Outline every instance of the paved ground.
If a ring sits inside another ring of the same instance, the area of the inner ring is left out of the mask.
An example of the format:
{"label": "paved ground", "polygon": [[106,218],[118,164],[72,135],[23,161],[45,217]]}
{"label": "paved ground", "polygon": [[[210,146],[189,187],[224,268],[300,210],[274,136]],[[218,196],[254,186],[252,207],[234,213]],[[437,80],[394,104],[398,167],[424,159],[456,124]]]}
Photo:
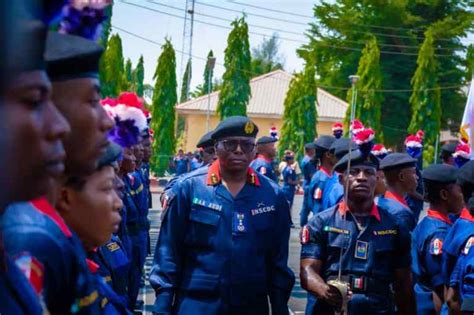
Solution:
{"label": "paved ground", "polygon": [[[299,257],[300,253],[299,232],[299,227],[291,230],[291,236],[290,245],[289,264],[291,268],[295,273],[296,277],[296,282],[289,303],[289,307],[293,315],[294,314],[304,314],[304,310],[306,302],[306,292],[300,287],[299,274]],[[155,193],[153,195],[153,201],[154,209],[150,210],[149,218],[151,221],[151,229],[150,234],[151,238],[152,254],[154,252],[159,230],[159,218],[161,211],[159,200],[159,194]],[[148,281],[148,276],[151,266],[153,257],[151,254],[147,259],[145,267],[147,278],[145,287],[141,290],[141,295],[144,302],[143,314],[151,314],[152,309],[155,298],[154,293]],[[299,221],[299,217],[298,213],[302,203],[302,196],[298,195],[295,197],[293,211],[293,220],[296,225]]]}

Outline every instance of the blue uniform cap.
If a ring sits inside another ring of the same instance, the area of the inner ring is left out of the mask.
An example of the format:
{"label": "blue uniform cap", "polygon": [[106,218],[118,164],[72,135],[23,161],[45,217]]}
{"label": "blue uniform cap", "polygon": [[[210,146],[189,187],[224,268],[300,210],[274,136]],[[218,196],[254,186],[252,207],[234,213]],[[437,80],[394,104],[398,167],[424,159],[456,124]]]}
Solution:
{"label": "blue uniform cap", "polygon": [[306,143],[304,147],[306,148],[304,149],[316,149],[316,146],[314,142],[309,142],[311,143]]}
{"label": "blue uniform cap", "polygon": [[443,164],[432,164],[423,170],[422,174],[423,180],[427,180],[433,182],[441,183],[445,184],[452,183],[456,182],[458,175],[458,169],[454,166]]}
{"label": "blue uniform cap", "polygon": [[232,116],[220,122],[218,126],[215,129],[211,137],[215,141],[225,137],[246,137],[255,138],[258,132],[258,128],[256,124],[251,120],[247,117],[243,116]]}
{"label": "blue uniform cap", "polygon": [[52,81],[57,81],[81,78],[98,78],[99,62],[101,56],[103,52],[103,48],[98,44],[90,40],[77,36],[55,33],[57,32],[49,32],[46,44],[45,58],[47,71],[49,76]]}
{"label": "blue uniform cap", "polygon": [[[355,166],[364,165],[369,166],[374,168],[378,168],[379,164],[379,159],[370,153],[367,157],[359,150],[354,150],[356,151],[352,151],[350,155],[351,167]],[[341,173],[347,170],[349,158],[349,152],[338,161],[334,167],[334,171]]]}
{"label": "blue uniform cap", "polygon": [[384,171],[388,171],[396,169],[402,170],[401,169],[412,167],[416,167],[417,159],[412,158],[411,156],[405,153],[394,153],[387,155],[380,163],[380,169]]}
{"label": "blue uniform cap", "polygon": [[196,146],[198,148],[203,148],[210,147],[214,145],[214,140],[212,140],[212,135],[213,131],[210,131],[203,135],[199,141]]}
{"label": "blue uniform cap", "polygon": [[110,142],[105,151],[101,156],[100,158],[99,158],[97,170],[104,166],[112,165],[115,162],[119,161],[120,158],[121,160],[122,152],[122,147],[117,144],[113,142]]}
{"label": "blue uniform cap", "polygon": [[445,144],[441,147],[441,151],[448,154],[453,154],[455,152],[457,144],[456,142],[450,142]]}
{"label": "blue uniform cap", "polygon": [[278,140],[276,138],[268,136],[263,136],[259,138],[256,143],[257,145],[261,145],[271,143],[277,142]]}
{"label": "blue uniform cap", "polygon": [[316,150],[321,150],[326,151],[330,149],[331,145],[335,142],[336,138],[332,136],[326,135],[322,135],[316,139],[314,143]]}
{"label": "blue uniform cap", "polygon": [[349,152],[349,144],[352,150],[357,150],[358,148],[357,144],[350,139],[348,138],[341,138],[335,140],[329,149],[330,152],[334,154],[337,158],[341,158]]}
{"label": "blue uniform cap", "polygon": [[461,185],[470,184],[474,184],[474,160],[471,160],[465,164],[459,169],[458,173],[457,182]]}

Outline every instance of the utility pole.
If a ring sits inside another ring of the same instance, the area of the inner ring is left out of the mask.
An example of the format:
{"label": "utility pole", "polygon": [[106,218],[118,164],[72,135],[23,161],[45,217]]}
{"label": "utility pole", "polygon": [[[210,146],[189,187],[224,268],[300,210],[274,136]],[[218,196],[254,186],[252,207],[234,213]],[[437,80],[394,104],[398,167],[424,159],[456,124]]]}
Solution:
{"label": "utility pole", "polygon": [[[185,15],[183,31],[182,44],[181,58],[180,67],[180,74],[179,78],[182,78],[184,70],[188,61],[192,64],[192,44],[193,36],[194,14],[195,0],[186,0]],[[191,79],[191,71],[189,71],[189,75],[186,79],[187,85],[186,96],[187,100],[189,96],[189,86]],[[182,86],[181,85],[177,91],[181,91]],[[182,85],[181,81],[178,83]]]}
{"label": "utility pole", "polygon": [[210,128],[210,104],[212,88],[212,77],[216,59],[215,57],[209,57],[207,61],[208,77],[208,83],[209,81],[208,88],[208,99],[207,108],[206,127],[206,131],[209,132]]}

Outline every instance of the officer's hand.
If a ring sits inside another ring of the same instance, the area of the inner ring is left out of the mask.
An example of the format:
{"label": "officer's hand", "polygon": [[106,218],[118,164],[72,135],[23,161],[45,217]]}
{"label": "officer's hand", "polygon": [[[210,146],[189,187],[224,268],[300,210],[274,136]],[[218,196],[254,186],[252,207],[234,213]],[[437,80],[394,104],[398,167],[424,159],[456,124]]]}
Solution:
{"label": "officer's hand", "polygon": [[321,297],[324,300],[329,304],[333,306],[337,309],[340,309],[342,306],[342,300],[343,302],[342,296],[339,290],[335,287],[331,285],[326,285],[325,291],[323,293]]}

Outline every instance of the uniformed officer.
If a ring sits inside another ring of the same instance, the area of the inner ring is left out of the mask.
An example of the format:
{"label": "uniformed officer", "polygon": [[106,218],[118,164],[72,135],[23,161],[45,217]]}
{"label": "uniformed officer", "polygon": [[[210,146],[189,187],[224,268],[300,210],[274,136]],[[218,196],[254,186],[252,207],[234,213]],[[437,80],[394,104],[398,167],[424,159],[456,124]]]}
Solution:
{"label": "uniformed officer", "polygon": [[275,144],[278,140],[276,138],[267,136],[263,136],[257,140],[257,157],[251,162],[250,167],[254,169],[257,172],[267,177],[276,182],[279,182],[276,173],[275,175],[274,167],[273,163],[276,156],[276,151]]}
{"label": "uniformed officer", "polygon": [[290,222],[288,203],[284,195],[275,182],[254,171],[249,165],[255,154],[255,137],[258,131],[257,126],[247,117],[235,116],[222,121],[215,130],[212,137],[216,143],[217,160],[208,168],[199,169],[179,181],[172,190],[175,194],[169,201],[163,218],[150,277],[150,282],[156,293],[154,312],[160,314],[269,314],[269,300],[272,314],[288,314],[287,304],[294,281],[294,275],[287,265]]}
{"label": "uniformed officer", "polygon": [[450,165],[454,165],[455,164],[454,162],[453,153],[455,152],[457,144],[456,142],[449,142],[442,145],[441,149],[440,156],[442,163]]}
{"label": "uniformed officer", "polygon": [[300,226],[304,226],[307,222],[309,214],[311,210],[308,201],[309,196],[308,195],[308,189],[311,179],[317,170],[316,165],[316,161],[314,160],[315,150],[316,148],[314,142],[305,144],[305,155],[301,162],[301,167],[303,175],[303,188],[304,194],[302,207],[300,213]]}
{"label": "uniformed officer", "polygon": [[283,157],[287,163],[282,172],[283,181],[283,185],[282,190],[286,197],[289,203],[290,213],[293,205],[294,195],[295,195],[296,187],[299,183],[298,176],[294,168],[295,160],[294,153],[290,151]]}
{"label": "uniformed officer", "polygon": [[335,139],[333,136],[321,135],[315,142],[315,157],[319,162],[319,169],[313,176],[310,182],[308,190],[308,202],[313,213],[316,214],[324,210],[322,202],[324,196],[327,192],[326,188],[326,184],[331,180],[334,175],[332,170],[334,165],[334,160],[329,150]]}
{"label": "uniformed officer", "polygon": [[[463,208],[458,219],[454,223],[446,236],[443,248],[443,264],[442,268],[445,284],[448,289],[446,295],[446,300],[451,312],[459,312],[461,307],[459,285],[459,267],[458,260],[467,243],[474,242],[474,213],[473,209],[467,208]],[[474,161],[470,161],[461,168],[459,170],[457,182],[461,187],[465,204],[469,201],[474,192]]]}
{"label": "uniformed officer", "polygon": [[181,175],[186,173],[190,171],[190,161],[184,153],[183,149],[178,149],[178,154],[173,160],[176,170],[176,175]]}
{"label": "uniformed officer", "polygon": [[151,138],[149,132],[149,128],[142,135],[143,141],[142,139],[143,153],[143,159],[141,165],[141,170],[142,176],[145,181],[145,186],[148,198],[148,209],[152,208],[152,198],[150,184],[150,159],[152,155],[151,142]]}
{"label": "uniformed officer", "polygon": [[212,163],[215,159],[215,151],[214,142],[212,139],[212,132],[214,131],[209,131],[201,137],[201,138],[197,144],[196,147],[201,150],[202,154],[202,166],[200,167],[206,166]]}
{"label": "uniformed officer", "polygon": [[[58,211],[68,225],[76,232],[88,254],[88,259],[87,263],[90,270],[95,276],[98,289],[98,297],[102,311],[106,314],[127,314],[126,300],[112,290],[112,282],[108,280],[112,272],[100,259],[100,247],[110,242],[111,237],[118,229],[121,219],[119,211],[122,207],[122,202],[117,193],[115,187],[116,183],[115,179],[116,175],[113,164],[121,154],[121,147],[111,143],[105,152],[100,158],[96,171],[86,176],[76,176],[69,178],[57,202]],[[115,259],[114,255],[109,255],[110,259]],[[115,264],[112,260],[108,263]],[[117,247],[113,252],[117,253]]]}
{"label": "uniformed officer", "polygon": [[[327,184],[326,188],[326,192],[323,197],[322,204],[322,208],[325,209],[332,207],[339,203],[343,199],[344,190],[342,185],[339,181],[339,175],[336,171],[332,171],[337,175],[332,177],[332,178]],[[347,138],[339,138],[334,141],[329,150],[329,153],[332,154],[333,161],[332,164],[334,165],[344,156],[349,152],[349,149],[353,150],[357,150],[357,145],[351,140]]]}
{"label": "uniformed officer", "polygon": [[[373,201],[378,161],[372,154],[365,158],[358,150],[350,153],[351,168],[347,170],[349,154],[342,158],[333,169],[341,174],[348,189],[347,203],[343,202],[314,216],[303,229],[301,235],[302,248],[301,252],[300,275],[302,287],[316,296],[317,300],[312,314],[332,314],[342,306],[343,300],[342,292],[328,281],[337,279],[339,271],[342,275],[341,280],[348,283],[352,295],[348,303],[348,314],[394,314],[394,303],[400,314],[416,314],[410,271],[410,234],[388,211],[376,205]],[[392,288],[395,295],[395,302],[392,298]]]}
{"label": "uniformed officer", "polygon": [[417,225],[412,234],[412,268],[415,278],[414,280],[415,284],[414,288],[417,301],[417,314],[439,314],[444,300],[444,282],[442,274],[442,253],[446,235],[451,227],[452,223],[448,215],[451,213],[456,213],[463,205],[463,197],[460,187],[456,183],[458,173],[456,168],[452,166],[443,164],[434,164],[426,168],[423,173],[423,178],[425,190],[425,198],[429,203],[429,208],[427,212],[427,216]]}
{"label": "uniformed officer", "polygon": [[[20,20],[16,7],[24,2],[3,2],[2,7],[6,14],[0,22],[5,27],[8,21],[9,35],[13,30],[17,32],[12,39],[16,47],[4,46],[9,42],[2,36],[2,61],[2,70],[0,75],[5,75],[6,82],[0,81],[0,116],[2,120],[0,127],[0,163],[3,167],[0,173],[0,216],[7,205],[12,202],[36,198],[45,193],[49,187],[48,183],[52,176],[57,176],[60,167],[64,167],[63,149],[61,140],[69,132],[69,127],[63,116],[59,113],[51,100],[51,84],[45,72],[44,51],[46,28],[39,20]],[[38,315],[44,313],[36,293],[24,275],[7,254],[3,245],[3,232],[0,228],[0,314],[27,314]],[[23,266],[23,270],[27,272],[37,264],[25,253],[24,257],[28,260]],[[55,161],[58,168],[48,167],[50,161]],[[18,42],[22,42],[22,48],[18,49]]]}
{"label": "uniformed officer", "polygon": [[416,176],[416,166],[417,160],[404,153],[392,153],[384,158],[380,163],[380,168],[384,174],[387,191],[382,195],[378,197],[377,202],[378,206],[385,208],[387,210],[401,221],[409,231],[412,231],[415,227],[417,223],[415,220],[414,215],[405,200],[406,194],[409,192],[414,192],[417,186],[418,180]]}
{"label": "uniformed officer", "polygon": [[[4,234],[5,247],[11,257],[22,264],[29,261],[33,264],[29,276],[31,282],[40,284],[37,292],[41,291],[50,314],[66,314],[70,313],[93,314],[100,312],[97,284],[86,263],[86,254],[79,239],[68,227],[45,197],[28,203],[13,204],[6,212],[1,223]],[[72,127],[71,132],[64,143],[66,151],[64,182],[70,177],[87,174],[95,169],[98,159],[108,144],[107,133],[114,124],[99,103],[99,87],[98,74],[99,62],[103,49],[96,43],[79,37],[54,33],[49,33],[45,57],[48,74],[53,82],[53,100]],[[49,199],[56,201],[57,197],[52,195],[61,192],[62,183],[57,182]],[[50,167],[59,171],[64,169],[52,161]]]}
{"label": "uniformed officer", "polygon": [[423,169],[423,137],[424,133],[422,131],[418,131],[416,135],[411,135],[407,136],[404,143],[406,152],[413,158],[417,160],[416,169],[416,173],[418,180],[416,191],[408,192],[405,198],[406,201],[411,210],[412,210],[415,222],[418,222],[420,213],[423,209],[424,203],[423,193],[424,193],[423,181],[422,178],[421,173]]}

